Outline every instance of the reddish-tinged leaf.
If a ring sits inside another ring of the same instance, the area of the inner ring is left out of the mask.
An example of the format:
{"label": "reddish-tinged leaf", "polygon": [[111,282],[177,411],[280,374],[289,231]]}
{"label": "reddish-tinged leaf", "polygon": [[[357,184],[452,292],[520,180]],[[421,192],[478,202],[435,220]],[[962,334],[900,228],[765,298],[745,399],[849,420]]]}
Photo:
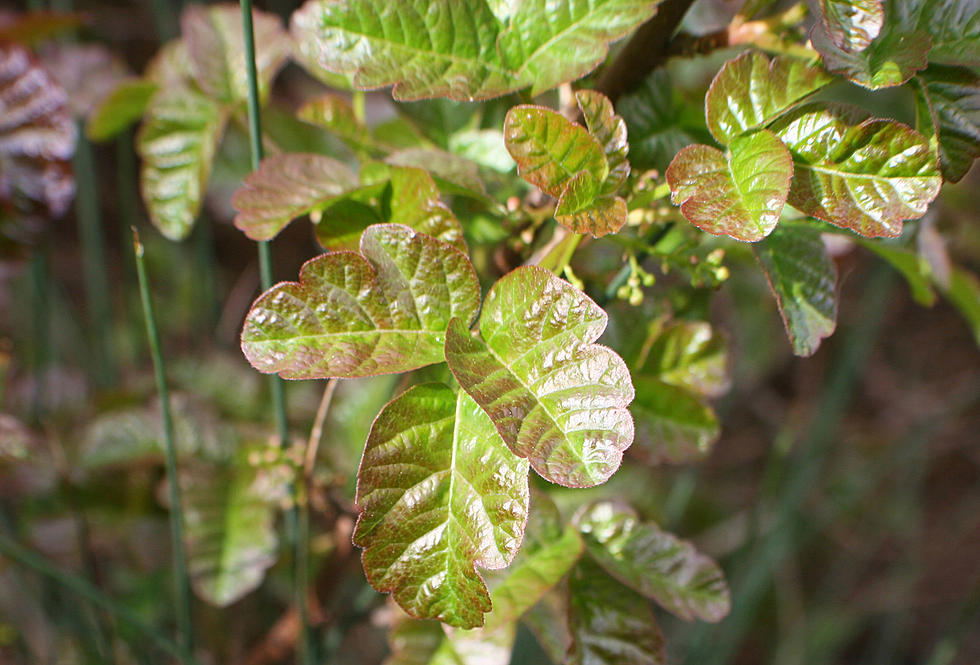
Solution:
{"label": "reddish-tinged leaf", "polygon": [[392,171],[391,180],[390,223],[403,224],[450,244],[465,253],[467,249],[463,236],[463,229],[451,210],[441,201],[439,191],[432,177],[424,169],[408,167],[395,167]]}
{"label": "reddish-tinged leaf", "polygon": [[859,52],[867,48],[878,35],[882,28],[885,16],[880,0],[820,0],[821,17],[823,25],[831,39],[837,47],[847,52]]}
{"label": "reddish-tinged leaf", "polygon": [[302,215],[321,210],[337,197],[358,185],[357,177],[345,165],[331,158],[317,154],[285,153],[266,158],[257,170],[246,177],[242,187],[232,196],[232,204],[238,212],[235,218],[235,226],[241,230],[252,240],[268,240],[276,236],[290,221]]}
{"label": "reddish-tinged leaf", "polygon": [[894,121],[869,118],[867,113],[850,107],[812,104],[792,112],[775,123],[771,128],[791,151],[795,173],[787,202],[802,212],[868,237],[900,235],[903,221],[920,217],[938,194],[942,182],[935,156],[928,139],[905,125]]}
{"label": "reddish-tinged leaf", "polygon": [[771,60],[761,53],[747,52],[725,64],[714,78],[705,98],[705,115],[709,130],[720,143],[727,144],[737,136],[766,126],[802,99],[831,82],[832,78],[821,69],[802,60],[787,56],[779,56]]}
{"label": "reddish-tinged leaf", "polygon": [[528,507],[528,464],[508,450],[485,413],[465,392],[456,393],[440,383],[415,386],[390,402],[373,423],[359,471],[356,502],[361,513],[354,534],[354,542],[364,549],[363,561],[368,580],[379,591],[390,591],[403,610],[418,618],[435,618],[462,629],[483,626],[483,614],[491,609],[491,599],[476,568],[497,569],[508,566],[522,542]]}
{"label": "reddish-tinged leaf", "polygon": [[[858,84],[871,89],[877,89],[900,85],[908,80],[918,71],[926,67],[928,54],[933,42],[928,32],[903,25],[896,18],[886,18],[883,31],[867,48],[859,52],[848,52],[838,47],[827,33],[824,24],[818,23],[811,32],[812,45],[822,54],[824,66],[829,72],[843,76]],[[907,0],[895,0],[902,3]]]}
{"label": "reddish-tinged leaf", "polygon": [[701,145],[689,146],[676,155],[665,175],[671,190],[672,201],[681,207],[682,214],[693,224],[714,235],[727,235],[739,240],[753,242],[762,239],[775,228],[787,199],[794,168],[789,152],[776,136],[768,130],[760,130],[733,139],[727,155],[714,148]]}
{"label": "reddish-tinged leaf", "polygon": [[617,196],[606,196],[597,198],[591,201],[585,209],[572,213],[561,213],[561,204],[566,199],[563,195],[556,210],[555,218],[558,222],[574,232],[583,234],[587,233],[597,237],[616,232],[620,230],[627,220],[628,210],[625,200]]}
{"label": "reddish-tinged leaf", "polygon": [[479,282],[466,256],[452,246],[404,226],[391,224],[368,227],[361,239],[361,253],[333,252],[309,260],[300,271],[300,282],[280,283],[259,297],[246,318],[242,336],[242,349],[252,365],[264,373],[278,372],[283,378],[350,378],[407,371],[443,360],[443,349],[447,325],[453,317],[469,322],[479,308]]}
{"label": "reddish-tinged leaf", "polygon": [[633,422],[626,407],[633,398],[633,387],[625,363],[610,349],[593,343],[606,327],[607,316],[589,297],[540,267],[525,267],[513,271],[499,280],[489,291],[481,313],[478,337],[471,335],[463,321],[452,321],[446,335],[446,359],[460,384],[488,413],[507,445],[519,456],[528,458],[533,468],[549,481],[572,487],[586,487],[602,483],[614,473],[633,438]]}
{"label": "reddish-tinged leaf", "polygon": [[581,90],[576,93],[576,100],[585,120],[589,133],[599,142],[606,156],[609,172],[602,189],[603,193],[608,194],[616,192],[630,174],[630,165],[627,159],[629,147],[627,140],[627,129],[625,121],[616,114],[609,99],[600,93],[589,90]]}

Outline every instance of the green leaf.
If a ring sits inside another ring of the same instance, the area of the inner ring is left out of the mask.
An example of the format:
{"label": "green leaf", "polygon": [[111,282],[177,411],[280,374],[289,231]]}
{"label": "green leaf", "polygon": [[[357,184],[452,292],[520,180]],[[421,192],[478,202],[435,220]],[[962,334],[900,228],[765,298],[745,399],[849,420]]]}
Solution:
{"label": "green leaf", "polygon": [[513,171],[514,163],[506,149],[502,132],[496,129],[484,129],[482,130],[466,130],[455,133],[449,139],[449,147],[450,151],[472,161],[480,166],[502,173],[507,173]]}
{"label": "green leaf", "polygon": [[[588,233],[596,237],[619,231],[627,221],[628,213],[628,206],[623,198],[616,196],[604,196],[591,200],[585,208],[570,213],[562,211],[563,203],[572,187],[569,187],[556,208],[555,219],[573,232],[583,234]],[[587,173],[582,171],[579,175]]]}
{"label": "green leaf", "polygon": [[654,600],[668,611],[685,620],[696,618],[713,622],[721,620],[730,610],[729,591],[721,570],[710,558],[697,552],[691,544],[681,540],[650,522],[640,522],[635,512],[615,502],[603,501],[587,506],[576,518],[590,555],[610,574],[645,596]]}
{"label": "green leaf", "polygon": [[569,624],[573,641],[568,665],[666,665],[665,643],[649,602],[641,596],[609,576],[594,562],[587,558],[579,563],[569,580],[569,593],[570,599]]}
{"label": "green leaf", "polygon": [[396,619],[388,638],[391,655],[384,661],[384,665],[508,665],[511,661],[516,631],[513,624],[492,633],[479,629],[473,630],[445,629],[438,621],[418,620],[402,615]]}
{"label": "green leaf", "polygon": [[748,52],[726,63],[714,78],[705,98],[705,114],[709,130],[720,143],[729,144],[735,137],[766,126],[801,100],[831,82],[832,78],[819,68],[799,59],[787,56],[778,56],[771,61],[762,53]]}
{"label": "green leaf", "polygon": [[343,194],[357,186],[357,178],[344,164],[325,156],[308,153],[283,153],[264,159],[257,170],[246,177],[242,186],[233,194],[231,202],[237,213],[234,223],[249,239],[260,241],[270,240],[295,218],[316,211],[320,211]]}
{"label": "green leaf", "polygon": [[[318,216],[314,215],[315,233],[318,241],[327,251],[358,250],[360,237],[364,230],[373,224],[387,223],[382,206],[385,194],[391,188],[387,177],[379,182],[362,186],[349,191],[333,200]],[[362,181],[364,177],[362,168]]]}
{"label": "green leaf", "polygon": [[758,261],[762,265],[796,355],[809,356],[816,352],[822,339],[832,334],[836,327],[837,303],[837,270],[824,245],[818,230],[800,226],[789,226],[779,229],[765,241],[754,247]]}
{"label": "green leaf", "polygon": [[568,597],[567,586],[566,582],[560,582],[556,588],[547,593],[532,607],[522,616],[522,622],[534,635],[541,647],[554,664],[563,664],[572,645],[572,639],[568,624]]}
{"label": "green leaf", "polygon": [[635,420],[636,434],[633,452],[648,464],[655,465],[665,461],[676,464],[684,464],[705,458],[720,435],[720,426],[713,410],[702,402],[700,398],[688,390],[651,377],[637,375],[634,379],[636,390],[636,398],[630,408]]}
{"label": "green leaf", "polygon": [[777,121],[772,128],[792,153],[795,172],[788,200],[789,204],[808,215],[818,218],[868,237],[900,235],[903,221],[921,217],[940,190],[942,179],[928,139],[905,125],[894,121],[869,118],[866,112],[846,106],[811,104],[794,111]]}
{"label": "green leaf", "polygon": [[176,89],[161,87],[153,96],[136,139],[137,151],[142,160],[141,173],[141,192],[152,222],[170,240],[181,240],[189,234],[203,201],[214,156],[221,138],[227,115],[221,108],[207,97],[188,88]]}
{"label": "green leaf", "polygon": [[727,350],[724,338],[713,330],[708,322],[678,320],[656,330],[646,343],[635,366],[639,373],[653,375],[668,383],[708,397],[718,397],[728,390],[729,384]]}
{"label": "green leaf", "polygon": [[445,634],[441,624],[436,621],[425,621],[412,619],[406,616],[400,616],[388,633],[388,644],[391,655],[384,661],[384,665],[431,665],[431,660],[445,638]]}
{"label": "green leaf", "polygon": [[458,249],[401,225],[374,225],[363,232],[360,245],[361,254],[338,252],[322,255],[307,262],[300,271],[300,281],[276,285],[257,299],[246,318],[242,336],[242,351],[255,368],[267,373],[278,372],[283,378],[348,378],[402,372],[442,361],[446,327],[453,316],[469,323],[479,307],[479,284],[472,265]]}
{"label": "green leaf", "polygon": [[928,55],[930,62],[940,64],[980,67],[980,3],[975,0],[917,0],[913,5],[922,6],[918,19],[918,27],[931,35],[933,45]]}
{"label": "green leaf", "polygon": [[980,157],[980,76],[966,68],[933,65],[916,77],[917,101],[938,139],[938,147],[942,174],[947,181],[958,182],[969,170],[974,160]]}
{"label": "green leaf", "polygon": [[445,96],[457,101],[470,101],[498,96],[532,85],[532,96],[588,73],[605,58],[609,42],[623,36],[653,15],[660,0],[570,0],[555,8],[542,0],[532,0],[506,6],[481,0],[410,0],[392,5],[381,0],[367,0],[355,3],[310,0],[292,16],[292,32],[298,44],[299,58],[315,75],[324,70],[353,75],[356,87],[371,89],[394,84],[393,95],[398,101]]}
{"label": "green leaf", "polygon": [[856,242],[873,252],[893,267],[905,278],[914,300],[921,305],[930,307],[936,302],[936,296],[929,278],[929,270],[928,263],[916,251],[895,245],[893,241],[874,239],[854,238]]}
{"label": "green leaf", "polygon": [[498,42],[503,61],[508,66],[519,86],[532,85],[531,95],[535,96],[568,81],[575,80],[588,73],[604,60],[608,51],[608,43],[627,34],[652,16],[661,0],[568,0],[557,5],[543,0],[525,0],[511,5],[513,9],[507,29],[502,32]]}
{"label": "green leaf", "polygon": [[467,249],[463,236],[463,229],[453,213],[440,199],[440,194],[432,177],[424,169],[409,167],[395,167],[392,171],[391,178],[390,219],[391,223],[402,224],[434,237],[455,247],[465,253]]}
{"label": "green leaf", "polygon": [[600,93],[588,90],[576,91],[576,100],[585,120],[589,133],[598,141],[606,156],[609,172],[602,189],[603,194],[614,194],[628,177],[630,172],[630,165],[627,159],[629,147],[627,140],[627,129],[625,121],[616,114],[609,99]]}
{"label": "green leaf", "polygon": [[569,121],[560,114],[550,109],[538,106],[524,105],[512,108],[507,114],[504,125],[504,134],[506,147],[517,164],[519,176],[556,199],[562,195],[568,183],[580,172],[587,172],[597,184],[603,182],[609,172],[609,166],[601,145],[585,128]]}
{"label": "green leaf", "polygon": [[793,167],[789,152],[776,136],[768,130],[759,130],[749,134],[739,136],[732,140],[727,156],[717,149],[702,145],[689,146],[677,154],[666,173],[672,200],[691,223],[705,231],[717,235],[727,235],[739,240],[753,242],[764,238],[776,227],[787,199]]}
{"label": "green leaf", "polygon": [[624,451],[633,440],[633,423],[626,408],[634,395],[628,370],[621,358],[608,348],[593,343],[606,327],[606,313],[584,294],[540,267],[523,267],[504,276],[491,289],[485,300],[479,324],[479,337],[471,336],[463,320],[452,321],[446,335],[446,360],[461,386],[485,409],[510,449],[519,456],[528,458],[533,468],[549,481],[572,487],[589,487],[604,482],[618,469]]}
{"label": "green leaf", "polygon": [[639,88],[618,100],[617,108],[627,124],[629,135],[629,152],[631,165],[639,169],[656,169],[662,172],[666,169],[675,155],[682,149],[691,144],[710,140],[703,127],[689,125],[699,114],[686,107],[677,94],[666,70],[661,68],[656,70],[647,77]]}
{"label": "green leaf", "polygon": [[487,415],[462,390],[457,394],[442,384],[425,384],[412,388],[390,402],[377,417],[371,430],[360,467],[356,500],[360,513],[353,541],[364,549],[363,562],[368,579],[377,590],[392,592],[395,600],[407,613],[419,618],[437,618],[456,627],[471,628],[483,625],[483,614],[491,609],[490,596],[476,568],[499,569],[508,565],[520,546],[527,517],[528,497],[527,462],[514,456],[499,437]]}
{"label": "green leaf", "polygon": [[879,34],[862,50],[849,51],[837,45],[825,22],[819,22],[811,32],[811,42],[823,58],[824,67],[832,73],[839,74],[864,87],[875,89],[900,85],[909,79],[917,71],[927,66],[927,56],[933,44],[928,31],[917,27],[913,16],[917,10],[916,0],[885,0],[884,6],[884,20]]}
{"label": "green leaf", "polygon": [[955,267],[950,276],[950,282],[948,288],[943,289],[943,294],[950,303],[954,305],[968,325],[978,346],[980,346],[980,279],[974,274],[962,268]]}
{"label": "green leaf", "polygon": [[[248,98],[248,90],[241,11],[236,4],[190,5],[181,14],[182,37],[186,46],[190,70],[198,86],[213,99],[226,104],[241,102]],[[290,43],[278,17],[273,14],[252,10],[256,50],[255,55],[260,98],[267,99],[270,83],[289,55]]]}
{"label": "green leaf", "polygon": [[362,123],[357,118],[350,103],[344,98],[337,94],[327,93],[303,104],[297,112],[297,116],[303,121],[326,129],[334,134],[344,142],[349,148],[355,152],[369,148],[374,144],[369,129]]}
{"label": "green leaf", "polygon": [[149,80],[138,78],[131,78],[122,81],[105,97],[99,102],[88,117],[86,124],[86,134],[90,140],[98,142],[105,141],[122,132],[143,116],[154,93],[157,89],[157,84]]}
{"label": "green leaf", "polygon": [[412,167],[424,169],[433,177],[440,189],[448,194],[457,194],[478,200],[486,204],[495,205],[492,199],[487,196],[487,192],[476,163],[459,155],[436,149],[414,148],[392,153],[384,162],[394,166]]}
{"label": "green leaf", "polygon": [[819,0],[823,25],[834,44],[839,48],[847,52],[859,52],[867,48],[880,32],[884,22],[884,11],[880,0]]}
{"label": "green leaf", "polygon": [[185,466],[181,473],[181,486],[189,569],[193,588],[199,597],[212,604],[222,607],[229,605],[256,588],[262,582],[266,570],[275,562],[278,542],[275,527],[278,506],[262,493],[263,478],[262,469],[249,463],[250,448],[244,448],[229,461],[223,464],[196,463]]}

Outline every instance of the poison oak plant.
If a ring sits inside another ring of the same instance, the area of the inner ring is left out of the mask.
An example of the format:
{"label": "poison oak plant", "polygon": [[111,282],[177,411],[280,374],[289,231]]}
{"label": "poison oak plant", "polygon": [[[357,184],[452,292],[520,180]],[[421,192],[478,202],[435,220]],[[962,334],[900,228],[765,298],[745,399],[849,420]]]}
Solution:
{"label": "poison oak plant", "polygon": [[[292,221],[307,217],[319,247],[294,277],[259,294],[244,319],[240,350],[257,371],[291,380],[330,380],[306,451],[263,449],[252,429],[223,424],[178,452],[198,462],[181,461],[189,565],[194,591],[207,602],[225,606],[257,587],[276,558],[275,510],[323,492],[352,490],[357,523],[351,534],[369,583],[401,607],[391,625],[389,663],[509,663],[519,621],[531,628],[554,663],[664,663],[667,655],[652,604],[684,620],[720,621],[730,611],[729,587],[714,560],[609,495],[561,490],[602,486],[624,465],[685,464],[704,459],[722,431],[711,403],[730,385],[727,337],[709,321],[709,302],[738,266],[761,270],[773,293],[795,355],[811,356],[837,326],[837,270],[824,238],[833,235],[868,248],[903,273],[920,302],[931,304],[937,289],[960,309],[980,341],[980,284],[935,247],[923,218],[946,182],[963,179],[980,150],[980,6],[971,0],[827,0],[773,12],[774,2],[750,1],[725,29],[703,36],[677,30],[691,2],[675,0],[515,0],[308,0],[284,27],[272,14],[254,11],[256,91],[252,96],[238,5],[191,6],[181,15],[181,37],[163,46],[142,75],[121,81],[87,118],[86,133],[104,141],[136,122],[142,196],[152,222],[166,238],[181,240],[192,232],[228,128],[248,126],[246,105],[274,103],[273,81],[288,59],[333,89],[304,102],[288,121],[310,152],[287,151],[268,124],[257,127],[269,155],[234,192],[235,226],[252,241],[271,241]],[[24,160],[52,170],[70,155],[71,131],[58,132],[55,148],[30,151],[18,137],[23,124],[62,129],[63,100],[0,126],[0,195],[12,202]],[[313,466],[337,381],[363,423],[326,428],[323,438],[332,455],[364,446],[355,477],[323,489]],[[23,46],[1,45],[0,100],[36,63]],[[364,91],[391,86],[393,115],[369,124]],[[86,459],[96,468],[120,453],[97,429],[90,431]],[[884,118],[874,91],[899,85],[908,104]],[[131,432],[159,430],[141,410],[127,416]],[[210,418],[192,409],[183,419],[189,431],[205,431]],[[62,194],[26,192],[53,211],[64,203]]]}

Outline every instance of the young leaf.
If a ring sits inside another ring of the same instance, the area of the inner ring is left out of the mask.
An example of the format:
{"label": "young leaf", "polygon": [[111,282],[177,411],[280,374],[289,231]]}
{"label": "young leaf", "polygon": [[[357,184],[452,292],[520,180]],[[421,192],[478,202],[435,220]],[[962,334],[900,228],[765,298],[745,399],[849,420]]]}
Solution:
{"label": "young leaf", "polygon": [[668,383],[708,397],[718,397],[728,390],[729,382],[726,344],[722,336],[714,331],[708,322],[679,320],[662,327],[645,345],[635,367],[639,373],[653,375]]}
{"label": "young leaf", "polygon": [[123,131],[143,116],[153,95],[158,87],[155,82],[140,78],[129,78],[119,82],[111,92],[98,102],[86,122],[86,134],[90,140],[99,142],[108,140]]}
{"label": "young leaf", "polygon": [[[388,222],[381,207],[385,192],[391,188],[387,177],[378,182],[358,187],[334,199],[323,211],[318,221],[315,222],[315,233],[318,241],[323,248],[329,251],[357,251],[361,234],[371,225]],[[362,182],[364,179],[364,169],[362,169]]]}
{"label": "young leaf", "polygon": [[224,464],[193,464],[181,472],[182,498],[186,528],[185,534],[192,585],[199,597],[212,604],[223,607],[236,601],[257,587],[264,577],[265,571],[276,561],[277,541],[275,526],[277,506],[259,491],[260,469],[248,463],[248,448]]}
{"label": "young leaf", "polygon": [[658,464],[665,461],[676,464],[683,464],[703,459],[708,453],[720,434],[720,426],[713,410],[687,389],[673,385],[652,377],[636,376],[634,380],[636,391],[636,398],[630,408],[634,418],[636,429],[636,437],[633,449],[647,464]]}
{"label": "young leaf", "polygon": [[878,35],[883,25],[885,16],[880,0],[820,0],[821,17],[823,25],[834,44],[839,48],[847,52],[859,52],[865,49]]}
{"label": "young leaf", "polygon": [[238,213],[233,223],[252,240],[269,240],[277,235],[290,221],[302,215],[321,210],[338,197],[357,186],[357,178],[344,164],[323,155],[302,153],[283,153],[266,158],[257,170],[246,177],[242,186],[233,194],[231,202]]}
{"label": "young leaf", "polygon": [[423,169],[410,167],[394,167],[391,176],[390,222],[397,224],[403,224],[452,245],[465,253],[467,249],[463,236],[463,229],[453,213],[440,199],[439,192],[432,177]]}
{"label": "young leaf", "polygon": [[832,78],[819,68],[799,59],[786,56],[778,56],[771,61],[762,53],[748,52],[726,63],[714,78],[705,98],[705,113],[708,127],[715,139],[726,146],[737,136],[764,127],[805,97],[831,82]]}
{"label": "young leaf", "polygon": [[297,115],[300,119],[308,123],[322,127],[333,133],[339,138],[352,150],[356,152],[372,146],[372,139],[369,129],[357,119],[349,102],[344,98],[335,94],[329,93],[320,96],[306,103],[298,110]]}
{"label": "young leaf", "polygon": [[676,155],[666,173],[672,200],[691,223],[705,231],[717,235],[727,235],[739,240],[753,242],[762,239],[776,227],[787,199],[794,168],[789,151],[773,133],[767,130],[759,130],[749,134],[739,136],[732,140],[727,156],[717,149],[702,145],[689,146]]}
{"label": "young leaf", "polygon": [[280,283],[258,298],[247,316],[242,334],[242,349],[252,366],[266,373],[278,372],[283,378],[348,378],[402,372],[442,361],[446,327],[452,317],[468,322],[472,320],[479,306],[480,287],[472,265],[458,249],[401,225],[374,225],[363,232],[359,254],[338,251],[311,259],[301,269],[299,283]]}
{"label": "young leaf", "polygon": [[817,350],[822,339],[832,334],[836,326],[837,302],[837,270],[822,241],[819,231],[804,227],[793,226],[779,229],[765,241],[754,247],[758,261],[762,265],[796,355],[809,357]]}
{"label": "young leaf", "polygon": [[520,457],[526,457],[537,472],[552,482],[571,487],[589,487],[606,481],[619,466],[623,452],[633,439],[633,422],[626,407],[633,398],[633,387],[625,363],[610,349],[593,343],[605,329],[607,318],[604,312],[584,294],[540,267],[523,267],[504,276],[489,290],[479,322],[480,337],[471,336],[463,320],[452,320],[446,335],[446,360],[461,386],[484,408],[511,450]]}
{"label": "young leaf", "polygon": [[933,65],[916,77],[917,100],[937,136],[941,170],[944,179],[957,183],[967,172],[976,158],[980,156],[980,76],[966,68]]}
{"label": "young leaf", "polygon": [[543,0],[529,0],[511,4],[514,9],[507,27],[500,36],[498,43],[502,57],[520,87],[532,85],[531,95],[535,96],[568,81],[577,79],[594,69],[606,56],[609,42],[625,35],[652,16],[661,0],[592,0],[588,2],[568,1],[555,5]]}
{"label": "young leaf", "polygon": [[926,138],[905,125],[894,121],[869,118],[867,113],[846,106],[811,104],[796,110],[777,121],[771,128],[789,149],[792,155],[795,172],[788,200],[791,205],[805,213],[868,237],[900,235],[903,221],[920,217],[938,194],[942,181],[934,154]]}
{"label": "young leaf", "polygon": [[[588,233],[596,237],[617,232],[627,221],[628,207],[624,199],[617,196],[604,196],[593,199],[585,207],[574,212],[562,212],[563,205],[573,187],[569,187],[561,199],[555,213],[555,219],[560,223],[575,233],[583,234]],[[579,175],[586,173],[582,171]]]}
{"label": "young leaf", "polygon": [[[186,46],[192,75],[202,91],[222,103],[236,103],[246,100],[248,93],[241,11],[236,4],[219,4],[215,5],[190,5],[181,14],[181,24],[183,39]],[[273,14],[253,10],[253,21],[256,50],[255,56],[260,98],[266,98],[271,81],[288,56],[290,49],[289,41],[278,17]]]}
{"label": "young leaf", "polygon": [[568,662],[573,665],[666,665],[665,643],[651,607],[647,600],[608,575],[594,562],[585,557],[578,565],[569,578],[569,623],[573,644]]}
{"label": "young leaf", "polygon": [[608,573],[684,620],[699,619],[715,622],[723,618],[730,609],[729,591],[721,570],[710,558],[697,552],[691,544],[679,539],[650,522],[641,522],[631,509],[609,500],[589,505],[576,518],[589,553]]}
{"label": "young leaf", "polygon": [[370,583],[379,591],[389,591],[404,610],[417,618],[437,618],[456,627],[471,628],[483,625],[483,614],[491,609],[490,595],[475,568],[499,569],[508,565],[520,546],[527,517],[528,495],[527,462],[514,456],[502,442],[488,417],[468,395],[437,383],[415,386],[390,402],[381,412],[371,428],[358,476],[357,501],[360,513],[353,541],[363,549],[363,564]]}
{"label": "young leaf", "polygon": [[203,201],[215,153],[223,131],[227,115],[221,108],[207,97],[188,88],[176,89],[162,87],[153,96],[136,139],[137,151],[141,158],[141,189],[151,220],[164,236],[172,240],[181,240],[189,234]]}
{"label": "young leaf", "polygon": [[980,67],[980,3],[975,0],[917,0],[911,4],[922,8],[918,17],[918,27],[931,35],[933,45],[928,55],[930,62],[940,64]]}
{"label": "young leaf", "polygon": [[506,147],[517,164],[519,176],[555,199],[561,197],[567,184],[578,174],[583,171],[589,174],[595,183],[602,183],[609,172],[609,166],[601,145],[585,128],[569,121],[560,114],[545,107],[525,105],[512,108],[507,114],[504,125],[504,134]]}
{"label": "young leaf", "polygon": [[394,166],[412,167],[424,169],[429,173],[443,192],[465,196],[493,205],[493,200],[487,196],[487,192],[476,163],[458,155],[435,149],[416,148],[403,150],[390,154],[385,162]]}
{"label": "young leaf", "polygon": [[606,156],[609,172],[602,189],[603,194],[614,194],[630,174],[630,165],[627,158],[629,147],[627,140],[627,129],[625,121],[616,114],[609,99],[600,93],[588,90],[576,91],[576,100],[585,120],[589,133],[598,141]]}

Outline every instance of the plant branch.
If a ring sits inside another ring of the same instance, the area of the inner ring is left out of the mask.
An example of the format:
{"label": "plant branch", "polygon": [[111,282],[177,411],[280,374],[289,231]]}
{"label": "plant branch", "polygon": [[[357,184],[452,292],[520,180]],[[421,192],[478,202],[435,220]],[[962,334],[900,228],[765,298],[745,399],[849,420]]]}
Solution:
{"label": "plant branch", "polygon": [[639,86],[648,74],[666,62],[669,55],[669,47],[674,34],[695,0],[666,0],[659,5],[657,13],[648,21],[640,27],[611,64],[602,73],[595,89],[605,94],[614,104],[618,98]]}
{"label": "plant branch", "polygon": [[161,412],[164,430],[165,448],[172,548],[174,559],[174,582],[176,594],[176,606],[178,633],[178,642],[182,650],[190,652],[192,643],[189,580],[183,538],[184,533],[182,507],[178,479],[178,468],[173,423],[158,331],[152,306],[144,258],[144,249],[134,226],[133,239],[136,265],[143,310],[158,393],[161,404]]}

